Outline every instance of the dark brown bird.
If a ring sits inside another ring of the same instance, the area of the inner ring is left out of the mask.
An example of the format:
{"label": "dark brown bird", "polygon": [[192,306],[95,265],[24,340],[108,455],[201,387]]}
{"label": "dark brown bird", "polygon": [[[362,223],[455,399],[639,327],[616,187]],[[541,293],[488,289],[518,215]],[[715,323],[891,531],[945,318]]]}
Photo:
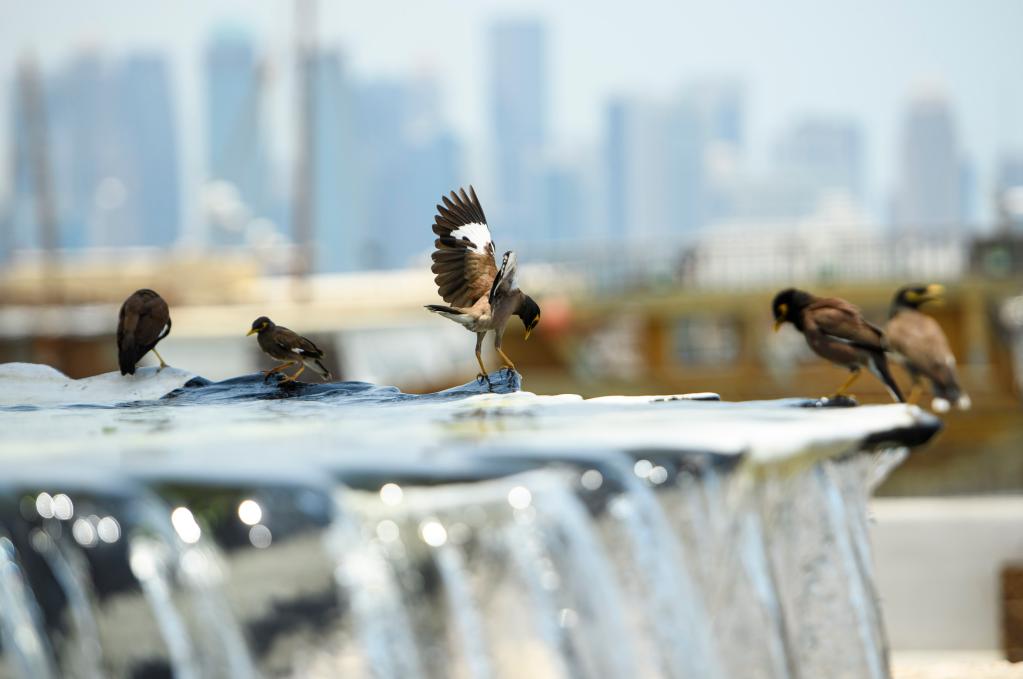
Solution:
{"label": "dark brown bird", "polygon": [[120,309],[117,333],[118,359],[121,375],[134,374],[138,361],[151,350],[160,361],[159,371],[168,365],[156,350],[156,344],[167,336],[172,328],[168,305],[158,293],[149,289],[140,289],[127,298]]}
{"label": "dark brown bird", "polygon": [[285,376],[284,381],[295,381],[307,366],[327,381],[333,377],[330,372],[320,361],[324,354],[313,342],[282,326],[277,326],[267,317],[261,316],[253,322],[247,336],[258,333],[257,340],[260,347],[265,353],[283,363],[263,373],[267,376],[295,365],[302,366],[294,374]]}
{"label": "dark brown bird", "polygon": [[933,394],[932,409],[937,412],[947,412],[953,403],[962,410],[970,409],[971,403],[970,398],[960,387],[957,379],[955,358],[940,326],[933,318],[918,310],[925,304],[942,301],[945,288],[937,283],[925,286],[907,286],[898,290],[894,296],[885,332],[887,337],[889,349],[911,376],[913,384],[909,399],[912,404],[919,398],[924,377],[930,382]]}
{"label": "dark brown bird", "polygon": [[807,343],[815,353],[835,364],[851,371],[850,378],[835,392],[834,397],[846,395],[846,391],[859,376],[862,368],[866,367],[878,377],[897,401],[904,403],[904,399],[888,368],[883,341],[884,335],[883,331],[865,320],[857,307],[840,298],[819,298],[805,291],[789,288],[778,293],[772,303],[776,331],[786,322],[792,323],[804,336]]}
{"label": "dark brown bird", "polygon": [[468,193],[463,189],[442,197],[443,205],[438,205],[433,230],[437,235],[432,268],[440,295],[450,306],[430,304],[426,308],[456,322],[477,335],[475,353],[481,371],[478,377],[490,383],[481,355],[483,338],[492,330],[495,337],[494,345],[506,368],[514,372],[514,364],[501,348],[505,327],[512,315],[518,315],[524,324],[526,340],[540,321],[540,309],[536,302],[518,288],[515,280],[516,258],[514,251],[505,252],[500,270],[495,259],[495,248],[481,205],[471,185]]}

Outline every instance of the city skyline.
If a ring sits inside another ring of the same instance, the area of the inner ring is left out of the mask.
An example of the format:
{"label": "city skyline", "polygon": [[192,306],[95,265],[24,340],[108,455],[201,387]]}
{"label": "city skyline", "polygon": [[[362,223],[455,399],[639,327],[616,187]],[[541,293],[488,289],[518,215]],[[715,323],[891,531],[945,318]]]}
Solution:
{"label": "city skyline", "polygon": [[[347,222],[353,231],[368,228],[368,219],[410,238],[417,232],[404,222],[415,219],[418,226],[449,180],[486,186],[490,215],[518,229],[516,241],[607,236],[624,226],[620,216],[629,213],[638,224],[633,229],[638,234],[689,233],[716,222],[735,218],[794,219],[811,214],[822,193],[845,193],[862,213],[881,224],[920,219],[934,225],[944,218],[920,217],[907,208],[905,194],[913,192],[911,138],[917,126],[908,122],[920,97],[917,85],[908,90],[894,114],[900,130],[886,172],[893,178],[878,196],[875,163],[877,136],[852,112],[819,112],[811,108],[795,114],[765,137],[758,121],[757,84],[741,77],[705,75],[676,81],[668,92],[618,95],[602,99],[595,114],[600,120],[594,134],[581,140],[563,140],[557,74],[562,71],[557,30],[543,17],[492,20],[485,28],[488,50],[476,88],[489,104],[480,125],[486,131],[482,139],[461,127],[451,112],[451,81],[432,70],[378,77],[359,71],[360,56],[355,49],[322,39],[315,67],[317,87],[324,94],[316,114],[317,176],[334,182],[325,190],[314,190],[317,214],[331,216],[332,223],[313,225],[317,244],[333,237],[343,251],[377,253],[356,256],[360,264],[335,260],[328,270],[400,265],[402,255],[380,250],[381,244],[357,235],[347,242],[329,231]],[[290,56],[265,43],[256,32],[217,24],[206,34],[199,53],[201,126],[182,124],[180,113],[171,125],[181,143],[168,162],[179,167],[182,236],[192,242],[230,243],[207,213],[211,180],[228,180],[253,218],[263,218],[287,236],[293,92],[288,91]],[[974,151],[961,120],[959,101],[932,86],[925,91],[943,102],[946,178],[954,173],[953,208],[945,208],[957,221],[993,223],[997,217],[992,188],[1004,158],[1015,156],[1012,143],[996,149],[989,159]],[[134,61],[167,63],[170,105],[174,114],[196,96],[171,52],[94,48],[86,53],[112,67]],[[231,96],[227,81],[215,85],[214,53],[232,41],[258,85]],[[44,62],[46,81],[71,72],[84,56],[74,51],[64,60]],[[404,111],[369,147],[343,135],[375,133],[373,126],[386,126],[392,109]],[[249,112],[217,123],[215,110],[241,108]],[[360,164],[376,165],[353,172],[350,157],[342,164],[331,156],[358,155]],[[224,163],[258,176],[263,186],[252,185]],[[386,197],[364,177],[391,181]],[[377,207],[400,197],[402,205],[384,214]],[[379,163],[373,158],[378,153],[399,159],[398,164]],[[10,112],[13,85],[0,92]],[[13,127],[9,119],[0,136],[9,144]],[[238,103],[259,90],[255,107]],[[422,173],[436,172],[420,189],[416,183]],[[344,191],[367,190],[338,201]],[[235,99],[217,108],[215,99]],[[331,121],[355,116],[345,125]],[[934,162],[916,161],[916,169]]]}

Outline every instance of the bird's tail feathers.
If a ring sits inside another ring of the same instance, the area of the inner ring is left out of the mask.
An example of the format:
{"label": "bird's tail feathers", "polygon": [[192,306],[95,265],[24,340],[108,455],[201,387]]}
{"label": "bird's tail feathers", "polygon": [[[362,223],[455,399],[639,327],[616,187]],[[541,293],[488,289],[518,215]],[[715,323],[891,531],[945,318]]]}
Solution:
{"label": "bird's tail feathers", "polygon": [[457,315],[461,313],[458,309],[449,306],[430,304],[424,307],[434,313],[444,314]]}
{"label": "bird's tail feathers", "polygon": [[138,358],[132,348],[133,341],[127,340],[123,342],[124,347],[119,347],[118,356],[118,361],[121,375],[129,374],[134,375],[136,365]]}
{"label": "bird's tail feathers", "polygon": [[430,304],[425,306],[426,309],[450,319],[469,328],[474,320],[472,316],[459,309],[453,307],[441,305]]}
{"label": "bird's tail feathers", "polygon": [[319,359],[311,358],[303,361],[306,366],[307,367],[317,373],[323,381],[330,381],[333,377],[331,373],[323,364]]}
{"label": "bird's tail feathers", "polygon": [[871,352],[870,356],[869,367],[872,373],[880,379],[893,398],[900,403],[905,403],[905,399],[897,383],[889,370],[886,358],[884,352]]}
{"label": "bird's tail feathers", "polygon": [[940,413],[948,412],[953,405],[960,410],[969,410],[972,405],[972,401],[968,395],[959,386],[957,382],[953,381],[948,384],[942,384],[934,383],[934,388],[935,396],[932,402],[932,409]]}

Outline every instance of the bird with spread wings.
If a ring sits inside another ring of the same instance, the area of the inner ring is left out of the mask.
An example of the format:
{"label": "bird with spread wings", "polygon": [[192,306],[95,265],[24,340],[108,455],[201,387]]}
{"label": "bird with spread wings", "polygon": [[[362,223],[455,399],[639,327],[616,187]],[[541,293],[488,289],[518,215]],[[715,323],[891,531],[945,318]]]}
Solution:
{"label": "bird with spread wings", "polygon": [[540,321],[540,308],[534,300],[519,289],[516,282],[516,255],[511,251],[504,253],[501,266],[497,266],[494,243],[483,210],[472,186],[467,193],[464,188],[442,197],[443,205],[438,205],[433,230],[436,235],[432,269],[439,293],[447,305],[429,304],[426,308],[463,326],[477,336],[475,352],[480,369],[479,380],[490,381],[481,355],[483,338],[493,330],[495,347],[506,369],[514,371],[515,365],[502,349],[502,340],[507,323],[514,314],[524,322],[526,340]]}

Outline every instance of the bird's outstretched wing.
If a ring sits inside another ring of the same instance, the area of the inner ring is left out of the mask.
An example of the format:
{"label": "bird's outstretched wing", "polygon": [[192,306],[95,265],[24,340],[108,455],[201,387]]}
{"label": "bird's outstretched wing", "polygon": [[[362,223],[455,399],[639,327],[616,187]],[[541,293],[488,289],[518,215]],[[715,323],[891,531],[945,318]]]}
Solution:
{"label": "bird's outstretched wing", "polygon": [[859,348],[874,352],[883,351],[883,332],[877,327],[867,322],[862,316],[858,308],[843,300],[835,298],[817,299],[804,310],[804,323],[808,329],[815,329],[834,339]]}
{"label": "bird's outstretched wing", "polygon": [[515,281],[516,267],[516,257],[514,252],[509,251],[504,254],[501,267],[494,278],[489,293],[489,302],[493,305],[496,297],[500,294],[506,294],[518,288]]}
{"label": "bird's outstretched wing", "polygon": [[442,198],[443,205],[438,205],[433,230],[438,237],[435,242],[435,250],[432,255],[433,264],[431,268],[441,297],[450,305],[460,308],[469,308],[482,297],[490,293],[497,271],[494,253],[494,246],[484,213],[472,186],[467,194],[463,188]]}

